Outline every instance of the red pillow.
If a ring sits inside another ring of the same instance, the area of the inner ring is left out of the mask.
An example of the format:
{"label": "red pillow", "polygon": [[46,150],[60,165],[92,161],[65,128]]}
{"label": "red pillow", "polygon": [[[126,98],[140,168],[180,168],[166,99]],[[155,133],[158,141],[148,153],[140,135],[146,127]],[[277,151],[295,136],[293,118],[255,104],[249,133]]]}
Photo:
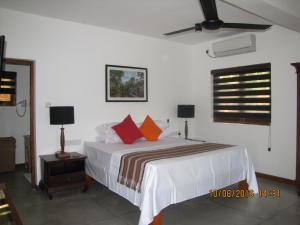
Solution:
{"label": "red pillow", "polygon": [[162,132],[162,131],[155,123],[150,116],[149,117],[148,114],[143,123],[139,128],[144,137],[149,141],[156,141]]}
{"label": "red pillow", "polygon": [[130,115],[128,115],[122,122],[112,127],[112,128],[118,135],[122,141],[126,144],[131,144],[138,139],[142,137],[142,134],[132,119]]}

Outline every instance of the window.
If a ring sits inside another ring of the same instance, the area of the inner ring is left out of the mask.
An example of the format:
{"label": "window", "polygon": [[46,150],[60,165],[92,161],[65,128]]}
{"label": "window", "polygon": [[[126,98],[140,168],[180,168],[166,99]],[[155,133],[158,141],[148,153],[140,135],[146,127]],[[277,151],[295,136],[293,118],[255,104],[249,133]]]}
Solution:
{"label": "window", "polygon": [[213,79],[213,116],[215,122],[228,122],[257,124],[268,125],[271,123],[271,66],[270,62],[265,64],[262,64],[232,68],[213,70],[211,72]]}
{"label": "window", "polygon": [[0,106],[15,106],[16,100],[16,73],[14,72],[9,72],[3,71],[0,77]]}

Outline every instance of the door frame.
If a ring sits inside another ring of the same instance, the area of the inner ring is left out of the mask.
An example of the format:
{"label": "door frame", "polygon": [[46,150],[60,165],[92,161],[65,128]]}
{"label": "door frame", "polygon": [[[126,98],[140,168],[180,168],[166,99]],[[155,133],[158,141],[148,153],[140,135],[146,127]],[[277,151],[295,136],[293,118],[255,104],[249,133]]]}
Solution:
{"label": "door frame", "polygon": [[29,66],[30,72],[30,146],[31,166],[31,184],[33,188],[37,188],[36,179],[36,146],[35,119],[36,121],[35,114],[35,61],[33,60],[25,59],[9,58],[5,58],[4,60],[4,64],[16,65],[20,65]]}

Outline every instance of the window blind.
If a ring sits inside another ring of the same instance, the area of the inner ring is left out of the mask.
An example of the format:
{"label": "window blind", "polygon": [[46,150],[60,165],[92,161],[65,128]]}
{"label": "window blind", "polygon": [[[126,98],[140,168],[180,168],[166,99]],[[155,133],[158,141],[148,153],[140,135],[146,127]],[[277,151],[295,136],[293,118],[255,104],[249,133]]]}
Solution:
{"label": "window blind", "polygon": [[16,72],[12,72],[2,71],[0,78],[0,105],[7,106],[11,106],[15,105],[16,87],[16,78],[17,76]]}
{"label": "window blind", "polygon": [[271,122],[271,66],[270,62],[265,64],[259,64],[255,65],[231,68],[215,70],[210,71],[213,77],[213,114],[215,122],[229,122],[248,123],[269,125]]}
{"label": "window blind", "polygon": [[11,72],[3,71],[1,76],[0,83],[0,93],[3,94],[15,94],[16,92],[16,72]]}

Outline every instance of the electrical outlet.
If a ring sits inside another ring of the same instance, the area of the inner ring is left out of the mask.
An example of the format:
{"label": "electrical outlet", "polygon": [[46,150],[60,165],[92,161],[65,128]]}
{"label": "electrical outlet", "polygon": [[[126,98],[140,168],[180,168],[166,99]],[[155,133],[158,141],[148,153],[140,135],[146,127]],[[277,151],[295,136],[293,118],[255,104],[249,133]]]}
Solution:
{"label": "electrical outlet", "polygon": [[170,123],[170,119],[168,117],[166,121],[168,122],[166,123]]}
{"label": "electrical outlet", "polygon": [[51,106],[51,102],[46,102],[45,105],[46,108],[50,108]]}

